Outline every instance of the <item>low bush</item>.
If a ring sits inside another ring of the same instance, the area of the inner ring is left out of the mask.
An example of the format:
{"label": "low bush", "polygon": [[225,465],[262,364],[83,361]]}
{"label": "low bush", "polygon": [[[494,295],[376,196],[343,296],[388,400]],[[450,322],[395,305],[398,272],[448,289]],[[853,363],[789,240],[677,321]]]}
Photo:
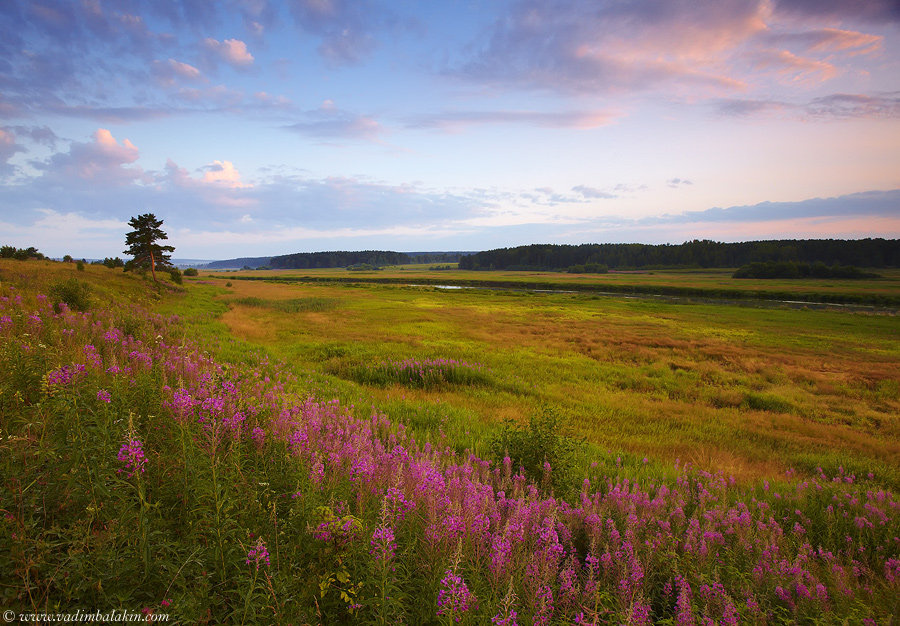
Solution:
{"label": "low bush", "polygon": [[527,426],[523,427],[512,421],[507,421],[496,435],[490,440],[489,447],[494,458],[501,464],[510,464],[512,471],[522,468],[526,477],[533,481],[563,494],[571,492],[575,486],[573,483],[576,454],[583,445],[583,441],[561,435],[561,426],[559,416],[550,409],[545,409],[542,413],[532,416]]}
{"label": "low bush", "polygon": [[57,310],[59,310],[58,303],[64,303],[71,309],[77,311],[87,311],[90,307],[90,301],[91,287],[87,284],[72,277],[65,280],[57,281],[51,284],[48,291],[50,297],[56,305]]}

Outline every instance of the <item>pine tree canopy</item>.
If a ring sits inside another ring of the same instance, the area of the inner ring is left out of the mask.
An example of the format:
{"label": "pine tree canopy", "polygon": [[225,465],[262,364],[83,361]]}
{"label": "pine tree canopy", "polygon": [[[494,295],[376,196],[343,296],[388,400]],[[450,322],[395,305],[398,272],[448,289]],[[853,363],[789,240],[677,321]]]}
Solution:
{"label": "pine tree canopy", "polygon": [[128,248],[123,253],[135,257],[127,264],[127,269],[135,268],[142,269],[149,268],[155,277],[155,271],[157,267],[165,269],[171,268],[170,253],[174,251],[174,246],[160,245],[156,241],[168,239],[167,235],[160,227],[164,222],[151,213],[146,213],[130,219],[129,224],[134,230],[126,234],[126,244]]}

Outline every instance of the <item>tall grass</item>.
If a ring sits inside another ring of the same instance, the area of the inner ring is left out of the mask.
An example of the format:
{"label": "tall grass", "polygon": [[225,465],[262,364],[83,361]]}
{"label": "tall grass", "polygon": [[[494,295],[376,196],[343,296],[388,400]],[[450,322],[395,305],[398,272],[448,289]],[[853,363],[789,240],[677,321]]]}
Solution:
{"label": "tall grass", "polygon": [[246,307],[265,308],[279,311],[287,313],[293,313],[313,311],[326,311],[335,308],[338,304],[337,299],[329,298],[312,297],[278,300],[271,300],[255,297],[241,297],[230,300],[231,303]]}
{"label": "tall grass", "polygon": [[481,385],[488,384],[490,379],[485,369],[481,364],[443,358],[437,359],[418,359],[410,358],[402,360],[387,360],[372,364],[358,365],[350,370],[349,376],[360,383],[380,386],[403,385],[408,387],[430,389],[446,387],[450,385]]}

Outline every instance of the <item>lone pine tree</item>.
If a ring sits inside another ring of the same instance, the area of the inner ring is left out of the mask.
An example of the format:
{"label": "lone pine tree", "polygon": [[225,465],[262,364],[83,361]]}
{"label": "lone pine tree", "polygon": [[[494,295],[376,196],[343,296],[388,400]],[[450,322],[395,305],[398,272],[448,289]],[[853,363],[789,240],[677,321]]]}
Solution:
{"label": "lone pine tree", "polygon": [[174,251],[174,246],[160,245],[156,241],[167,239],[167,234],[159,228],[164,220],[158,219],[151,212],[131,218],[129,224],[134,230],[126,234],[126,244],[129,248],[123,253],[135,257],[126,264],[126,269],[143,268],[150,268],[154,281],[156,281],[155,270],[157,266],[161,268],[171,268],[170,253]]}

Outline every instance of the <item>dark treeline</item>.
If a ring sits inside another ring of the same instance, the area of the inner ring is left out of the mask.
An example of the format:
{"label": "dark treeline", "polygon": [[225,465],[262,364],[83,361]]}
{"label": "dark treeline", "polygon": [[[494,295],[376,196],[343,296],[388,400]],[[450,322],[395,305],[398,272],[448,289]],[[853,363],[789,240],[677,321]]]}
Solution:
{"label": "dark treeline", "polygon": [[474,254],[471,252],[409,252],[406,253],[410,260],[409,262],[417,264],[436,263],[456,263],[463,255]]}
{"label": "dark treeline", "polygon": [[210,269],[230,269],[248,267],[254,269],[264,266],[270,265],[271,257],[242,257],[233,259],[225,260],[213,261],[199,267]]}
{"label": "dark treeline", "polygon": [[344,267],[363,264],[379,266],[407,264],[411,262],[409,256],[404,253],[387,251],[331,251],[327,252],[300,253],[271,257],[269,265],[274,269],[307,269]]}
{"label": "dark treeline", "polygon": [[37,259],[42,260],[46,258],[44,254],[40,253],[35,247],[23,248],[17,248],[14,246],[8,245],[0,246],[0,258],[13,258],[18,260]]}
{"label": "dark treeline", "polygon": [[462,256],[473,253],[456,251],[440,252],[413,252],[405,253],[385,251],[366,251],[360,252],[328,251],[330,252],[298,253],[273,257],[244,257],[210,262],[200,267],[208,269],[233,269],[237,268],[252,269],[303,269],[345,267],[363,265],[379,267],[390,265],[422,264],[431,263],[456,263]]}
{"label": "dark treeline", "polygon": [[781,240],[723,243],[706,240],[696,240],[680,244],[649,245],[645,244],[597,244],[565,245],[539,244],[479,252],[459,259],[460,269],[481,270],[497,269],[516,270],[564,270],[577,265],[600,264],[613,269],[660,267],[738,267],[752,263],[778,262],[813,263],[867,267],[900,267],[900,240],[887,240],[879,238],[855,240]]}
{"label": "dark treeline", "polygon": [[835,265],[829,266],[821,262],[814,263],[774,262],[770,261],[764,263],[756,262],[741,267],[733,274],[733,278],[760,278],[764,279],[785,278],[826,278],[855,279],[878,278],[877,274],[865,272],[854,266]]}

